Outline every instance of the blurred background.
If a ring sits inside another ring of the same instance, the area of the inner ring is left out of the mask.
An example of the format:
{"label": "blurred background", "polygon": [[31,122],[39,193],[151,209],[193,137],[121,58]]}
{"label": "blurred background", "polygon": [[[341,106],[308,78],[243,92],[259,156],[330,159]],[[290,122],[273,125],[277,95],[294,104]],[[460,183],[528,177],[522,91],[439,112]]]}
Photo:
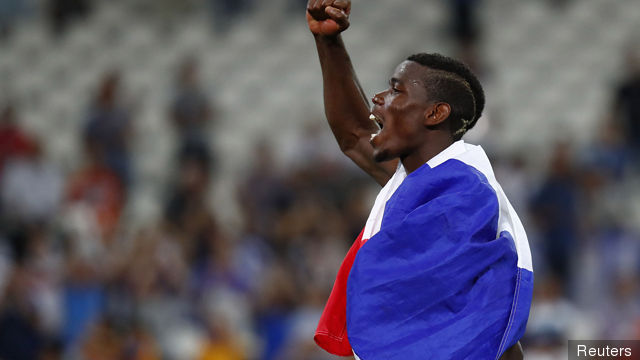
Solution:
{"label": "blurred background", "polygon": [[[323,118],[321,75],[313,41],[304,19],[306,0],[0,0],[0,359],[148,360],[335,359],[314,346],[312,335],[344,254],[362,228],[379,187],[342,156]],[[639,339],[640,327],[640,4],[634,0],[535,0],[520,2],[501,0],[353,0],[352,27],[343,35],[362,83],[369,95],[384,88],[395,66],[411,53],[436,51],[463,59],[477,72],[486,90],[487,106],[483,117],[465,139],[483,146],[492,159],[497,176],[526,226],[533,253],[536,287],[527,334],[522,341],[529,360],[566,359],[566,339]]]}

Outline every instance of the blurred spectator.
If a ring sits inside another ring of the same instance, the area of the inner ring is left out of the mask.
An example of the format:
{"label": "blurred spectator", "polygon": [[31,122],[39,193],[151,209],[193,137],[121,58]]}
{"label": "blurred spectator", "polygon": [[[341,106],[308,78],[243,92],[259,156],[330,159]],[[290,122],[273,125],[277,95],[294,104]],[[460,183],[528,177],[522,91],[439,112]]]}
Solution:
{"label": "blurred spectator", "polygon": [[[638,286],[638,270],[640,263],[640,244],[637,234],[609,218],[607,222],[599,221],[599,226],[590,230],[589,237],[590,245],[594,246],[592,258],[597,260],[584,265],[583,268],[589,267],[594,269],[584,272],[587,274],[595,269],[594,274],[589,276],[594,278],[586,287],[583,302],[589,304],[594,310],[598,318],[597,336],[603,339],[636,339],[640,333],[640,305],[638,301],[640,294]],[[580,281],[586,280],[581,277]]]}
{"label": "blurred spectator", "polygon": [[31,280],[27,270],[22,266],[17,266],[14,270],[1,303],[0,318],[0,357],[4,359],[18,359],[35,360],[43,347],[45,342],[45,337],[42,329],[39,327],[37,315],[32,303],[33,299],[30,293],[31,288],[30,284]]}
{"label": "blurred spectator", "polygon": [[39,326],[48,337],[55,339],[62,325],[62,293],[60,289],[64,274],[63,255],[60,250],[54,244],[54,239],[47,225],[31,225],[25,229],[26,233],[25,256],[22,264],[18,261],[20,265],[24,265],[30,277],[29,291],[30,301],[33,306],[38,319]]}
{"label": "blurred spectator", "polygon": [[16,156],[28,154],[32,149],[32,140],[19,125],[20,121],[17,116],[15,107],[10,103],[8,103],[1,108],[0,109],[0,174],[1,174],[6,161]]}
{"label": "blurred spectator", "polygon": [[189,279],[189,267],[181,244],[173,237],[165,224],[160,224],[139,232],[123,246],[124,254],[114,254],[107,286],[106,308],[104,313],[108,315],[108,324],[117,329],[123,329],[130,347],[134,345],[148,352],[153,349],[154,353],[166,355],[167,347],[165,341],[174,335],[186,318],[198,319],[200,316],[194,306],[191,297]]}
{"label": "blurred spectator", "polygon": [[294,139],[287,147],[284,157],[284,162],[297,169],[309,167],[322,166],[337,166],[349,168],[356,168],[351,162],[339,149],[333,136],[328,127],[323,123],[324,119],[313,119],[315,120],[301,124],[299,132]]}
{"label": "blurred spectator", "polygon": [[207,256],[201,251],[208,246],[207,242],[210,236],[215,236],[217,229],[214,217],[209,208],[207,201],[209,191],[211,158],[208,153],[202,149],[187,149],[179,154],[177,176],[175,183],[170,191],[165,210],[165,217],[170,230],[174,235],[188,260],[192,264],[201,260]]}
{"label": "blurred spectator", "polygon": [[90,10],[90,2],[87,0],[49,0],[48,11],[53,32],[57,35],[63,34],[70,22],[78,18],[84,17],[88,15]]}
{"label": "blurred spectator", "polygon": [[67,203],[73,207],[81,207],[87,210],[92,221],[96,223],[99,234],[106,241],[111,239],[117,228],[121,212],[124,206],[124,190],[116,174],[113,170],[106,166],[101,157],[101,153],[88,152],[87,157],[87,163],[79,170],[70,176],[67,186]]}
{"label": "blurred spectator", "polygon": [[58,253],[52,249],[49,235],[45,227],[35,226],[17,228],[8,236],[12,245],[13,261],[14,265],[10,275],[4,296],[0,297],[0,357],[8,359],[38,359],[38,355],[48,349],[50,343],[55,342],[62,324],[60,283],[63,273],[61,259]]}
{"label": "blurred spectator", "polygon": [[109,360],[113,359],[134,360],[161,360],[153,340],[144,329],[137,327],[120,327],[109,319],[105,317],[93,325],[86,339],[83,343],[81,353],[82,359],[91,360]]}
{"label": "blurred spectator", "polygon": [[527,171],[528,166],[526,158],[523,154],[509,154],[503,157],[497,156],[494,157],[494,170],[497,178],[505,192],[508,196],[512,205],[520,215],[521,219],[525,225],[527,225],[526,218],[527,201],[532,187],[532,181]]}
{"label": "blurred spectator", "polygon": [[246,294],[249,289],[242,276],[238,276],[242,268],[236,268],[233,261],[235,249],[230,241],[220,234],[219,230],[212,228],[206,236],[203,243],[199,244],[197,253],[199,255],[191,262],[192,266],[192,287],[193,295],[199,298],[205,297],[208,293],[216,291],[220,287],[232,292]]}
{"label": "blurred spectator", "polygon": [[198,360],[240,360],[247,359],[244,355],[242,350],[238,346],[234,344],[232,339],[230,339],[230,334],[223,329],[221,331],[221,326],[217,325],[214,329],[210,330],[211,334],[211,338],[207,340],[207,342],[201,354],[198,358]]}
{"label": "blurred spectator", "polygon": [[560,143],[554,149],[551,158],[548,173],[540,188],[534,195],[531,201],[531,210],[542,237],[544,260],[552,276],[558,276],[561,282],[566,284],[570,279],[571,273],[572,255],[577,238],[577,227],[578,185],[576,181],[571,159],[570,148],[568,144]]}
{"label": "blurred spectator", "polygon": [[627,54],[627,71],[622,81],[618,86],[615,95],[613,113],[615,118],[619,120],[622,124],[626,138],[628,144],[635,153],[636,161],[640,158],[640,50],[632,46]]}
{"label": "blurred spectator", "polygon": [[132,126],[129,111],[121,102],[119,97],[120,85],[120,75],[117,71],[107,72],[102,79],[95,97],[90,107],[84,129],[84,140],[89,152],[94,153],[103,159],[106,166],[115,173],[118,179],[126,190],[131,183],[130,142]]}
{"label": "blurred spectator", "polygon": [[566,359],[567,353],[567,339],[574,339],[576,325],[581,315],[577,309],[563,294],[564,286],[558,278],[552,277],[540,277],[536,279],[536,285],[534,292],[532,309],[527,326],[527,333],[522,340],[527,359],[542,360],[557,360]]}
{"label": "blurred spectator", "polygon": [[[122,291],[122,297],[129,297],[137,304],[142,304],[145,300],[156,296],[177,297],[185,296],[188,286],[188,267],[183,250],[174,238],[166,236],[166,228],[160,227],[162,231],[148,230],[140,232],[136,238],[127,256],[122,263],[123,267],[112,285],[112,291]],[[113,314],[119,309],[113,309]],[[122,308],[122,302],[118,306]]]}
{"label": "blurred spectator", "polygon": [[602,325],[602,332],[601,337],[607,339],[632,340],[638,339],[640,335],[640,305],[637,300],[639,297],[638,278],[637,274],[630,272],[617,274],[619,275],[613,279],[611,286],[612,301],[604,307],[600,309]]}
{"label": "blurred spectator", "polygon": [[143,328],[134,324],[132,327],[128,328],[123,337],[123,349],[121,358],[129,360],[158,360],[162,359],[155,341],[151,334]]}
{"label": "blurred spectator", "polygon": [[282,359],[291,360],[303,359],[311,360],[344,359],[344,357],[338,357],[329,354],[317,346],[313,338],[315,334],[317,324],[320,318],[325,299],[324,293],[320,296],[316,296],[316,300],[308,299],[298,306],[291,318],[291,335],[283,354]]}
{"label": "blurred spectator", "polygon": [[291,335],[291,328],[290,317],[295,307],[296,295],[290,272],[282,265],[275,262],[266,275],[257,305],[256,310],[256,323],[258,335],[264,342],[262,353],[259,359],[264,360],[269,360],[278,359],[281,354],[286,351],[285,347],[287,340]]}
{"label": "blurred spectator", "polygon": [[100,317],[105,308],[106,295],[103,283],[105,270],[103,262],[97,261],[92,263],[68,250],[67,257],[67,265],[64,288],[64,326],[61,333],[66,347],[69,351],[75,350],[88,334],[91,327]]}
{"label": "blurred spectator", "polygon": [[34,141],[29,151],[23,155],[8,161],[2,174],[0,185],[0,193],[2,201],[2,209],[6,210],[4,216],[14,221],[33,223],[39,221],[48,222],[53,219],[59,206],[63,190],[63,179],[61,171],[54,164],[46,160],[40,144]]}
{"label": "blurred spectator", "polygon": [[250,171],[244,178],[238,189],[238,201],[242,211],[245,224],[245,232],[267,238],[272,238],[276,219],[293,201],[293,195],[278,171],[278,166],[275,160],[272,147],[264,138],[254,146],[252,159],[254,163],[249,167]]}
{"label": "blurred spectator", "polygon": [[617,121],[607,121],[601,125],[594,142],[583,149],[580,161],[582,166],[588,168],[612,181],[618,181],[622,179],[630,163],[632,155],[625,138],[625,133],[622,128],[621,123]]}
{"label": "blurred spectator", "polygon": [[207,334],[207,338],[197,359],[200,360],[242,360],[250,358],[251,349],[254,346],[246,341],[248,340],[242,333],[249,330],[247,315],[251,313],[244,296],[238,296],[238,294],[229,293],[224,290],[213,292],[208,300],[208,308],[203,311],[206,318],[205,326]]}
{"label": "blurred spectator", "polygon": [[199,76],[197,59],[189,57],[184,60],[180,66],[177,78],[174,97],[171,108],[171,119],[178,132],[180,148],[189,148],[200,149],[200,151],[209,151],[208,141],[210,137],[208,130],[214,114],[207,95],[201,87]]}
{"label": "blurred spectator", "polygon": [[591,236],[610,233],[625,223],[627,200],[622,185],[625,180],[631,157],[630,152],[624,141],[617,122],[605,123],[594,142],[590,144],[581,151],[581,157],[575,160],[578,166],[580,191],[580,224],[583,238],[587,239]]}

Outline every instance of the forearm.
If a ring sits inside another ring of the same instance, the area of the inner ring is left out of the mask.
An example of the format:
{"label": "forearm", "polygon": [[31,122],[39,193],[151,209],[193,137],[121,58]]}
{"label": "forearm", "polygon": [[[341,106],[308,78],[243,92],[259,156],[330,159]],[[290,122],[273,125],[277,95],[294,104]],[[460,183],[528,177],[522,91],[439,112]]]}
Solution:
{"label": "forearm", "polygon": [[375,126],[369,119],[369,104],[367,98],[362,89],[355,74],[351,61],[340,36],[330,36],[314,35],[322,71],[325,111],[328,122],[342,150],[347,151],[355,147],[361,137],[367,137],[375,131]]}

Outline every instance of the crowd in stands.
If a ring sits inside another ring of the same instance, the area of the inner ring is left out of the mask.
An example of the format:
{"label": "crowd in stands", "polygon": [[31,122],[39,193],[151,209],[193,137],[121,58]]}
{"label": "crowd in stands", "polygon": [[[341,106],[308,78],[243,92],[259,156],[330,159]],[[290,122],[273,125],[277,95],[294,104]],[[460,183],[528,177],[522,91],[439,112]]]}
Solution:
{"label": "crowd in stands", "polygon": [[[189,57],[176,69],[174,97],[166,102],[166,121],[171,123],[177,140],[170,185],[166,189],[160,218],[134,230],[124,225],[136,168],[131,145],[136,139],[131,130],[136,114],[120,86],[128,80],[116,69],[102,75],[90,103],[77,105],[87,109],[82,127],[76,130],[82,146],[82,162],[69,172],[47,158],[45,139],[32,135],[22,125],[22,110],[7,97],[0,105],[0,359],[158,360],[163,359],[232,360],[257,359],[335,359],[314,345],[313,334],[342,258],[363,226],[377,188],[369,178],[342,157],[322,120],[315,119],[299,131],[299,140],[292,144],[295,162],[278,158],[268,137],[254,145],[253,163],[247,163],[245,175],[229,192],[236,194],[242,226],[229,228],[218,219],[219,209],[211,199],[211,184],[216,180],[218,156],[207,135],[216,125],[217,102],[199,81],[198,58]],[[490,132],[481,140],[492,158],[498,178],[526,226],[533,252],[536,286],[528,330],[522,342],[529,360],[563,358],[567,338],[640,339],[640,228],[630,220],[640,183],[640,55],[631,51],[621,82],[611,89],[611,108],[603,109],[601,126],[588,145],[578,147],[569,138],[557,143],[543,165],[529,153],[492,153]],[[463,50],[474,46],[473,1],[455,1],[451,9],[458,17],[451,29]],[[251,1],[213,1],[232,14],[250,9]],[[8,26],[3,16],[22,2],[13,0],[0,5],[0,32]],[[73,12],[89,11],[89,5],[76,0]]]}

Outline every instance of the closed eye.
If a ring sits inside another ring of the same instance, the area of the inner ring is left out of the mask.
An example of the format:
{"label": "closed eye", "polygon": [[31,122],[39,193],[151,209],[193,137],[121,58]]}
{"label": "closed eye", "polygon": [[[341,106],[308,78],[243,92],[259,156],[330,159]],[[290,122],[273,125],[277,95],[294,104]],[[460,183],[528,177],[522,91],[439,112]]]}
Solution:
{"label": "closed eye", "polygon": [[391,78],[389,82],[389,86],[392,92],[393,93],[397,93],[401,92],[401,90],[398,86],[399,84],[399,80],[395,78]]}

